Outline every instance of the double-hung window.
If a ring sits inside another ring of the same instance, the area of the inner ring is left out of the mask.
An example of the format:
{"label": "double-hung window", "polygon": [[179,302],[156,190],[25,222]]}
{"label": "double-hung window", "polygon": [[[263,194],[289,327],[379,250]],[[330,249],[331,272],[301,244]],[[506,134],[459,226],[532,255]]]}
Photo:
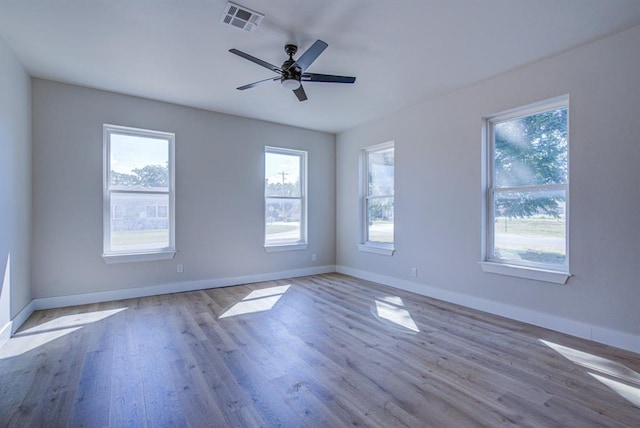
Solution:
{"label": "double-hung window", "polygon": [[169,133],[111,125],[103,125],[104,162],[103,255],[107,263],[152,260],[171,259],[175,254],[174,213],[174,150],[175,134]]}
{"label": "double-hung window", "polygon": [[363,152],[362,159],[362,195],[361,199],[362,207],[361,211],[362,237],[359,250],[387,255],[392,255],[394,251],[394,143],[390,142],[366,148]]}
{"label": "double-hung window", "polygon": [[305,249],[307,245],[307,201],[306,197],[307,187],[307,152],[296,150],[273,147],[265,147],[265,236],[264,243],[266,251],[276,251]]}
{"label": "double-hung window", "polygon": [[568,279],[568,229],[567,225],[568,201],[568,149],[569,139],[568,116],[568,97],[563,97],[490,117],[486,121],[487,138],[486,239],[485,270],[493,272],[563,283]]}

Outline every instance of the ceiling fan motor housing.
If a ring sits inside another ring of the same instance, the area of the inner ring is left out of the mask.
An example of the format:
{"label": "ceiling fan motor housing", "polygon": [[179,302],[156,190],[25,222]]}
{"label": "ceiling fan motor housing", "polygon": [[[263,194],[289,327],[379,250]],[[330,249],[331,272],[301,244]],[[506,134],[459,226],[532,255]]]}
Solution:
{"label": "ceiling fan motor housing", "polygon": [[290,57],[291,60],[291,57],[296,53],[298,49],[297,45],[290,43],[284,45],[286,46],[284,47],[285,51]]}
{"label": "ceiling fan motor housing", "polygon": [[285,45],[285,50],[289,56],[289,59],[284,62],[281,67],[282,71],[281,78],[281,83],[284,88],[294,90],[300,87],[301,75],[302,72],[299,66],[291,66],[295,64],[293,56],[297,50],[297,46],[290,44]]}

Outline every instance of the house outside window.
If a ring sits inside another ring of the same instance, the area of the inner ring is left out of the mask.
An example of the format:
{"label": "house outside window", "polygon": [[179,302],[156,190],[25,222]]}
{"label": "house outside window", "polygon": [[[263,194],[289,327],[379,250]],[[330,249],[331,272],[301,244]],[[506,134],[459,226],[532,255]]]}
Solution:
{"label": "house outside window", "polygon": [[[529,106],[486,118],[487,164],[486,193],[485,262],[525,268],[530,272],[536,270],[563,273],[550,282],[564,282],[568,278],[569,266],[568,262],[569,158],[569,115],[568,96]],[[506,274],[521,276],[516,270]],[[539,279],[533,272],[533,279]]]}
{"label": "house outside window", "polygon": [[174,217],[174,134],[170,133],[111,125],[103,125],[104,162],[104,189],[103,256],[108,263],[166,259],[172,258],[175,254]]}
{"label": "house outside window", "polygon": [[394,190],[395,150],[393,141],[386,143],[369,147],[363,151],[362,160],[361,226],[362,234],[359,250],[387,255],[392,255],[394,251]]}
{"label": "house outside window", "polygon": [[149,218],[156,218],[158,217],[157,212],[157,205],[147,205],[146,210],[146,217]]}
{"label": "house outside window", "polygon": [[266,251],[276,251],[305,249],[307,245],[307,152],[303,151],[266,146],[265,151],[265,225],[264,243]]}
{"label": "house outside window", "polygon": [[112,215],[112,219],[115,220],[123,219],[124,215],[122,206],[115,204],[111,206]]}

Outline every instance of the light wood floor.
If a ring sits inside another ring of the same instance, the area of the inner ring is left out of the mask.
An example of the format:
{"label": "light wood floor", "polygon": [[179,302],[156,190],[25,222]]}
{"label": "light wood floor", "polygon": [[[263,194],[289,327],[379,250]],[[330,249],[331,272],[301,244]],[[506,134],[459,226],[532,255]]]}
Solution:
{"label": "light wood floor", "polygon": [[100,426],[162,427],[355,426],[466,427],[486,426],[579,427],[639,427],[640,419],[640,355],[611,348],[342,275],[332,274],[36,312],[0,351],[0,425],[14,427]]}

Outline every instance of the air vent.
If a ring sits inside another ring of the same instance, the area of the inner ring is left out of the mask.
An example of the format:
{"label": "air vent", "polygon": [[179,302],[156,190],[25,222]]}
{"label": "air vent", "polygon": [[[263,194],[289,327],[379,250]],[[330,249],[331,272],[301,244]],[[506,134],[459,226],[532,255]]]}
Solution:
{"label": "air vent", "polygon": [[219,22],[250,32],[254,30],[260,23],[264,17],[264,15],[234,3],[228,2],[225,8],[224,14],[223,14]]}

